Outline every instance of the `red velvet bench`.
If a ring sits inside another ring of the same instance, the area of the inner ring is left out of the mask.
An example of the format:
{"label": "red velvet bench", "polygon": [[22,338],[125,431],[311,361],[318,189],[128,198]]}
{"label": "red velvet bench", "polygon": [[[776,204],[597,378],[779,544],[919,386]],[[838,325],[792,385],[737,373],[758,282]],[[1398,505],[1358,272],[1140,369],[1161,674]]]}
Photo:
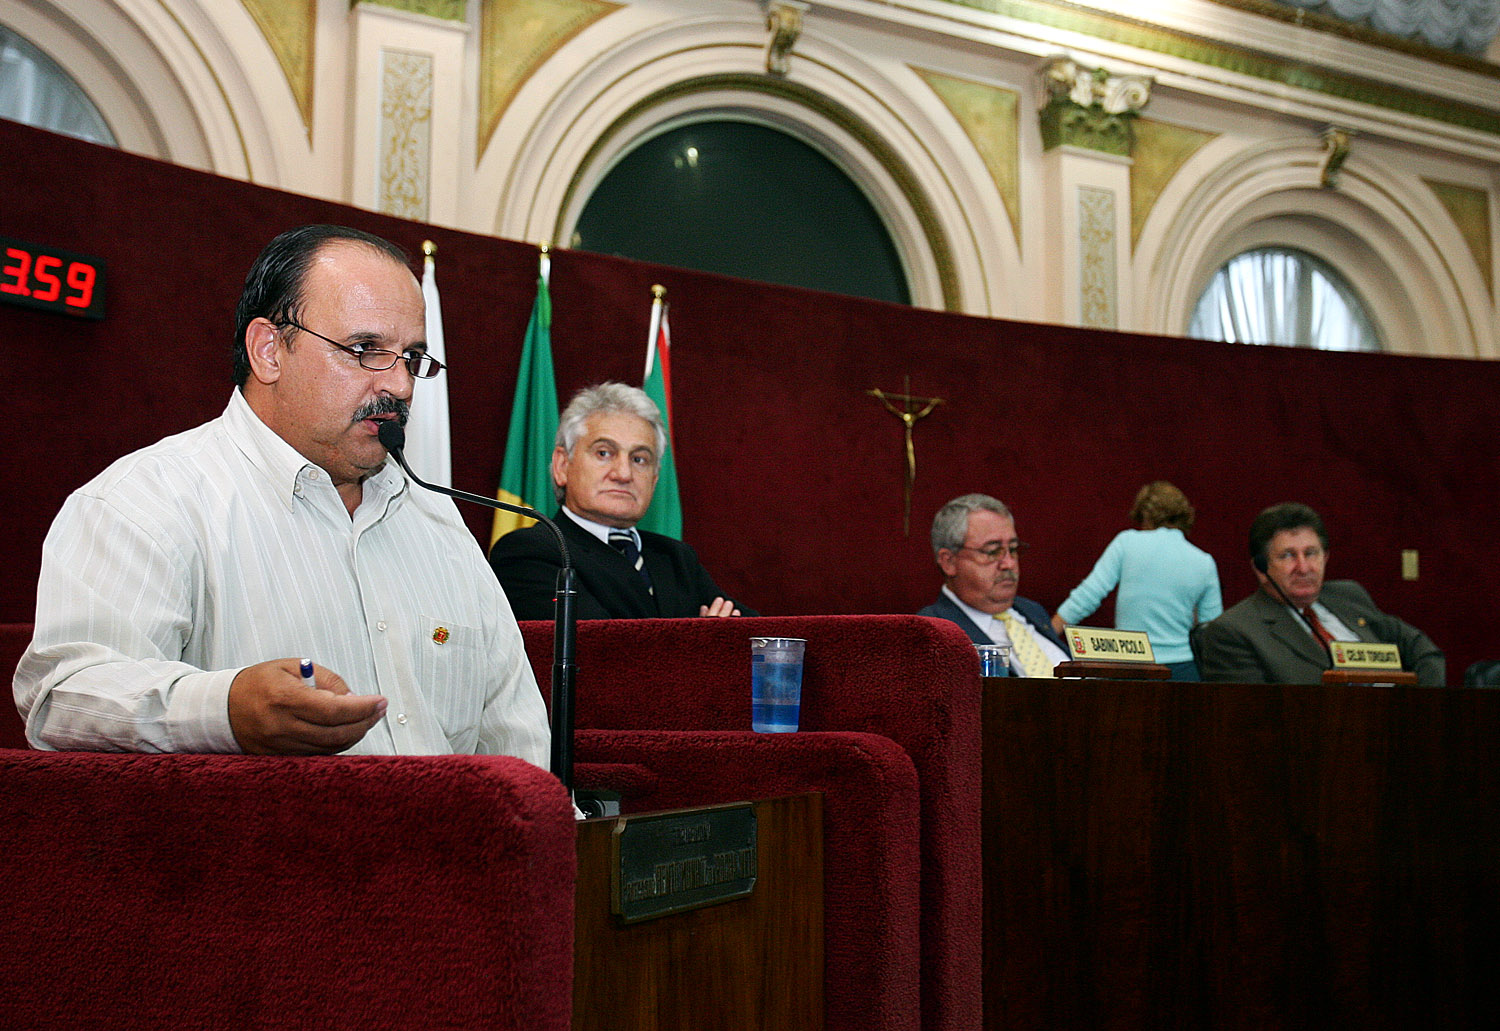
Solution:
{"label": "red velvet bench", "polygon": [[565,1031],[570,1028],[575,860],[573,813],[564,791],[553,776],[514,757],[284,758],[0,750],[0,822],[5,835],[6,899],[0,910],[0,1027],[42,1029],[307,1028]]}

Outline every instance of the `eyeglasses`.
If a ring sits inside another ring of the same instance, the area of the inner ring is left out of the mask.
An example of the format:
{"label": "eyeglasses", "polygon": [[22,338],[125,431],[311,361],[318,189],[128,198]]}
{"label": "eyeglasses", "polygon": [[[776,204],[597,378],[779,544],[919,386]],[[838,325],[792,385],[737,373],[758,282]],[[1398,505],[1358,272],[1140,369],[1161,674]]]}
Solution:
{"label": "eyeglasses", "polygon": [[1029,548],[1029,544],[1021,541],[1016,541],[1009,544],[995,544],[985,548],[977,548],[965,545],[958,548],[959,551],[967,550],[972,551],[983,557],[980,561],[985,564],[997,562],[1003,555],[1007,554],[1016,559]]}
{"label": "eyeglasses", "polygon": [[307,328],[288,318],[287,325],[318,338],[335,347],[356,357],[361,367],[369,371],[385,371],[391,368],[399,361],[404,361],[409,372],[413,378],[422,379],[432,378],[445,368],[443,363],[423,352],[413,350],[402,354],[386,349],[374,348],[363,344],[346,345]]}

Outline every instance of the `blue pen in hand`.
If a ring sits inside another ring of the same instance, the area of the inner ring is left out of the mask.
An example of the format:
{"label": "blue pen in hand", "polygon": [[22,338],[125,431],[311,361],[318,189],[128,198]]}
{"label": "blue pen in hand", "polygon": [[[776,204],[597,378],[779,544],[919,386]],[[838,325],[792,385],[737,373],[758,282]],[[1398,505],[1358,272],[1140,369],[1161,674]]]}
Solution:
{"label": "blue pen in hand", "polygon": [[314,677],[313,663],[311,659],[304,658],[300,660],[300,672],[301,678],[305,686],[311,689],[317,689]]}

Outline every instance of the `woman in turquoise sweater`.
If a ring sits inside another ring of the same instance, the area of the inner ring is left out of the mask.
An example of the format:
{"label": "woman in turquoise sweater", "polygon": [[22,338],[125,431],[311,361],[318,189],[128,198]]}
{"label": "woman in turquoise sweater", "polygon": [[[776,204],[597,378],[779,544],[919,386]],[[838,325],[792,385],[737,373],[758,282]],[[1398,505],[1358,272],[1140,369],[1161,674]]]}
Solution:
{"label": "woman in turquoise sweater", "polygon": [[1166,481],[1156,481],[1140,488],[1130,514],[1131,523],[1140,528],[1123,531],[1112,540],[1088,576],[1076,587],[1051,619],[1059,634],[1065,625],[1076,624],[1093,613],[1112,589],[1118,588],[1115,611],[1116,628],[1148,633],[1157,662],[1170,666],[1174,680],[1199,680],[1199,676],[1189,643],[1189,632],[1195,623],[1211,621],[1222,612],[1222,599],[1215,561],[1210,555],[1189,543],[1186,538],[1194,523],[1194,509],[1180,490]]}

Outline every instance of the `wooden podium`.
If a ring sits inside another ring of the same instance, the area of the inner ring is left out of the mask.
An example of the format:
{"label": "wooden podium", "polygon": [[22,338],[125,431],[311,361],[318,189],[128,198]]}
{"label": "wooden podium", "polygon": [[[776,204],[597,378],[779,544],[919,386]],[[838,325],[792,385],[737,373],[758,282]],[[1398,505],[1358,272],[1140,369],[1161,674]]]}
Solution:
{"label": "wooden podium", "polygon": [[824,1026],[822,794],[811,793],[752,803],[756,821],[757,857],[754,888],[747,896],[627,924],[612,912],[612,887],[619,881],[614,842],[634,816],[582,821],[578,827],[574,962],[573,1025],[575,1031],[744,1031],[779,1028],[818,1031]]}

